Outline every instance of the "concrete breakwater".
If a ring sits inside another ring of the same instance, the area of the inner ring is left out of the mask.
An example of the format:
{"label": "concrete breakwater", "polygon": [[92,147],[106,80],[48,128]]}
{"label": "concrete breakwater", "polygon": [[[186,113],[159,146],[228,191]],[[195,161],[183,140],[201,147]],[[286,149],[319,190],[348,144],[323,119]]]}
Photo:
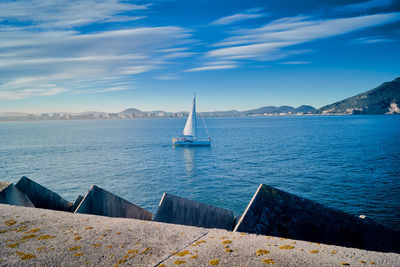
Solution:
{"label": "concrete breakwater", "polygon": [[260,185],[242,216],[237,221],[233,216],[233,212],[228,210],[164,193],[155,216],[148,211],[101,188],[93,186],[84,197],[78,197],[75,203],[70,203],[57,194],[40,185],[26,177],[22,177],[15,187],[9,183],[0,190],[0,203],[15,205],[48,209],[113,217],[128,218],[201,227],[210,228],[218,228],[238,232],[249,233],[308,241],[385,252],[400,253],[400,233],[377,223],[370,219],[363,219],[338,210],[326,207],[314,202],[288,193],[266,185]]}

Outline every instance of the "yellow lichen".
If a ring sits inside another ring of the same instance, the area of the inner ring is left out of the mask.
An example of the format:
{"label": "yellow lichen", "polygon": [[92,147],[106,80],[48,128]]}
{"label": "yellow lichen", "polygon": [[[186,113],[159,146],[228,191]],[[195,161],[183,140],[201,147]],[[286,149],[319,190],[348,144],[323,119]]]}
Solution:
{"label": "yellow lichen", "polygon": [[309,253],[314,253],[312,254],[319,253],[319,250],[310,250]]}
{"label": "yellow lichen", "polygon": [[54,236],[49,235],[45,234],[47,235],[43,235],[38,238],[38,240],[44,240],[52,238],[54,238]]}
{"label": "yellow lichen", "polygon": [[128,252],[126,253],[131,254],[137,254],[139,251],[135,249],[136,250],[128,250]]}
{"label": "yellow lichen", "polygon": [[121,232],[116,232],[117,235],[121,235]]}
{"label": "yellow lichen", "polygon": [[15,248],[19,246],[20,243],[16,242],[17,243],[8,244],[5,246],[11,248]]}
{"label": "yellow lichen", "polygon": [[186,261],[178,260],[177,260],[173,262],[175,263],[173,264],[180,265],[186,263]]}
{"label": "yellow lichen", "polygon": [[81,246],[74,246],[68,249],[71,251],[78,250],[82,248]]}
{"label": "yellow lichen", "polygon": [[0,230],[0,234],[2,234],[8,232],[10,230]]}
{"label": "yellow lichen", "polygon": [[226,253],[227,251],[229,253],[234,251],[231,249],[225,249]]}
{"label": "yellow lichen", "polygon": [[78,257],[82,256],[84,254],[82,253],[75,253],[74,255]]}
{"label": "yellow lichen", "polygon": [[121,259],[116,262],[119,264],[123,263],[127,261],[126,259]]}
{"label": "yellow lichen", "polygon": [[36,258],[36,256],[32,254],[29,253],[19,252],[19,251],[15,253],[17,254],[20,256],[20,260],[27,260],[31,259]]}
{"label": "yellow lichen", "polygon": [[374,265],[376,263],[372,261],[368,264]]}
{"label": "yellow lichen", "polygon": [[35,234],[30,234],[28,235],[23,236],[23,238],[24,240],[34,238],[38,236]]}
{"label": "yellow lichen", "polygon": [[226,236],[221,236],[223,237],[218,238],[222,240],[223,239],[228,239],[228,237]]}
{"label": "yellow lichen", "polygon": [[223,243],[221,244],[230,244],[233,242],[229,240],[225,240],[221,242]]}
{"label": "yellow lichen", "polygon": [[331,252],[332,255],[336,254],[336,252],[337,251],[333,250]]}
{"label": "yellow lichen", "polygon": [[29,226],[24,225],[25,226],[21,226],[14,231],[19,232],[26,230],[25,229]]}
{"label": "yellow lichen", "polygon": [[32,229],[23,233],[27,234],[31,233],[35,233],[41,230],[39,228],[35,228],[33,229]]}
{"label": "yellow lichen", "polygon": [[100,247],[101,245],[101,243],[97,243],[92,245],[94,247]]}
{"label": "yellow lichen", "polygon": [[93,227],[89,226],[89,227],[84,228],[87,230],[93,229]]}
{"label": "yellow lichen", "polygon": [[242,235],[247,235],[247,233],[239,233]]}
{"label": "yellow lichen", "polygon": [[105,247],[108,249],[111,249],[112,247],[113,246],[109,245]]}
{"label": "yellow lichen", "polygon": [[189,258],[194,259],[199,257],[199,255],[197,254],[194,255]]}
{"label": "yellow lichen", "polygon": [[79,240],[83,238],[81,236],[77,236],[73,239],[76,241],[78,241]]}
{"label": "yellow lichen", "polygon": [[346,262],[341,262],[340,264],[344,266],[349,266],[350,264]]}
{"label": "yellow lichen", "polygon": [[147,251],[151,250],[151,248],[145,248],[141,253],[141,254],[145,254]]}
{"label": "yellow lichen", "polygon": [[189,246],[196,246],[202,243],[206,243],[206,241],[204,240],[199,240],[197,241],[196,241],[192,244]]}
{"label": "yellow lichen", "polygon": [[211,265],[218,265],[220,261],[217,259],[212,259],[214,260],[210,260],[209,263]]}
{"label": "yellow lichen", "polygon": [[160,264],[155,267],[166,267],[166,265],[164,264]]}
{"label": "yellow lichen", "polygon": [[270,252],[270,251],[263,249],[259,249],[256,251],[257,255],[257,256],[269,254]]}
{"label": "yellow lichen", "polygon": [[176,255],[181,257],[191,254],[188,250],[185,250],[181,251],[177,253],[176,254]]}
{"label": "yellow lichen", "polygon": [[278,249],[292,249],[296,247],[289,245],[282,245],[278,247],[280,248]]}
{"label": "yellow lichen", "polygon": [[268,264],[274,264],[276,263],[272,260],[274,259],[269,258],[271,259],[263,259],[262,262]]}
{"label": "yellow lichen", "polygon": [[359,260],[360,263],[365,263],[367,262],[363,260]]}
{"label": "yellow lichen", "polygon": [[38,247],[37,249],[38,251],[46,249],[45,248],[45,246],[41,246],[43,247]]}
{"label": "yellow lichen", "polygon": [[17,222],[15,220],[11,219],[4,222],[4,224],[8,226],[11,226],[15,224]]}

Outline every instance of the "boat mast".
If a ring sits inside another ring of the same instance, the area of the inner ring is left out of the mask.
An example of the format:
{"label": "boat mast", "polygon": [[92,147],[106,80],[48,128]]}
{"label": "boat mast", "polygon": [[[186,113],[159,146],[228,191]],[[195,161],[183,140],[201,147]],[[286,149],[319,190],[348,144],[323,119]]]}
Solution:
{"label": "boat mast", "polygon": [[195,94],[194,92],[193,101],[193,114],[194,118],[195,134],[194,139],[197,140],[197,124],[196,111],[196,107]]}

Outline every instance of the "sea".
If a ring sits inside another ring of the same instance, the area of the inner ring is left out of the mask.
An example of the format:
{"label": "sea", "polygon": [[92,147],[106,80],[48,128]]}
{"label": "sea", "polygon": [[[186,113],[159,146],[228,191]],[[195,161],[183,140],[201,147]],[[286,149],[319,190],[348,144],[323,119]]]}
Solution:
{"label": "sea", "polygon": [[[273,116],[251,117],[218,117],[204,118],[212,141],[211,147],[172,147],[172,137],[180,135],[185,123],[185,118],[161,118],[139,119],[11,122],[0,122],[0,179],[16,183],[22,176],[26,176],[59,194],[71,203],[80,195],[85,195],[92,184],[101,187],[154,213],[164,192],[232,210],[237,215],[242,214],[259,185],[263,183],[334,208],[356,215],[364,215],[393,228],[400,229],[400,116],[382,115],[347,116]],[[199,122],[199,136],[207,137],[204,126]]]}

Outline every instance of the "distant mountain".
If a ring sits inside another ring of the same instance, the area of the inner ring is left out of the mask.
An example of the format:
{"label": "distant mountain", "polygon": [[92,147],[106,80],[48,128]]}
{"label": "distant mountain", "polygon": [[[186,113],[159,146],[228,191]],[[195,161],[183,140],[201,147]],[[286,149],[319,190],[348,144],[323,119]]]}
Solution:
{"label": "distant mountain", "polygon": [[389,82],[386,82],[375,88],[366,92],[357,95],[332,104],[320,108],[315,111],[316,114],[389,114],[400,114],[400,76],[394,80]]}
{"label": "distant mountain", "polygon": [[315,111],[315,108],[311,106],[305,105],[303,105],[297,108],[296,108],[289,106],[282,106],[278,107],[274,106],[267,106],[255,109],[245,111],[241,112],[243,115],[254,115],[273,114],[287,114],[291,113],[292,114],[296,114],[300,113],[307,114],[312,112]]}
{"label": "distant mountain", "polygon": [[135,117],[139,117],[141,116],[143,112],[141,110],[134,108],[130,108],[128,109],[127,109],[118,113],[118,114],[126,116],[129,116],[133,114]]}

